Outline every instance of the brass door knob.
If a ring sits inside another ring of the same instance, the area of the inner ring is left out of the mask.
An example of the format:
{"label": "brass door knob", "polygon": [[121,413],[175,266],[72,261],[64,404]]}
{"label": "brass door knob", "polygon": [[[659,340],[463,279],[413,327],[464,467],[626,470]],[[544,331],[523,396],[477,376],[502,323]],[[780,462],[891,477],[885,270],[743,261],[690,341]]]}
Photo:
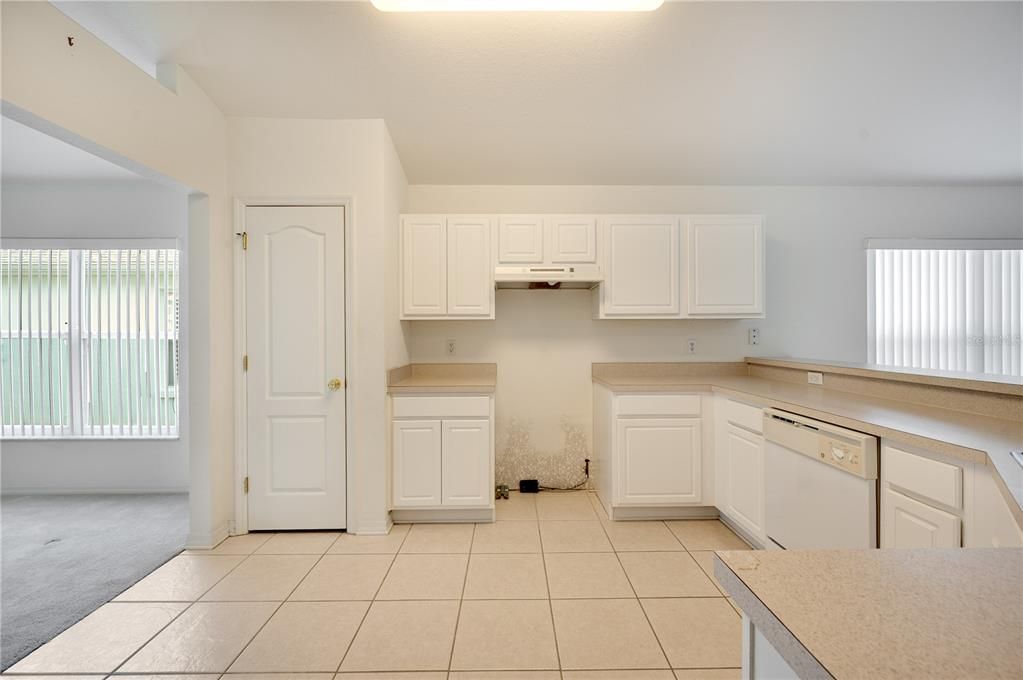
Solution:
{"label": "brass door knob", "polygon": [[333,392],[339,391],[342,386],[342,382],[339,378],[334,378],[329,381],[327,385],[328,389]]}

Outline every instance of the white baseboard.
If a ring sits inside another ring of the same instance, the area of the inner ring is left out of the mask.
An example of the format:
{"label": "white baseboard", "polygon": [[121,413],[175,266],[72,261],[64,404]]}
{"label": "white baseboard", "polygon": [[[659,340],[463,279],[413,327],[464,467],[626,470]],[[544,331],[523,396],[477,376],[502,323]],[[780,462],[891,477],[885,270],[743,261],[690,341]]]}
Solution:
{"label": "white baseboard", "polygon": [[719,514],[717,508],[710,506],[687,507],[683,506],[655,507],[613,507],[611,519],[617,521],[648,520],[699,519],[710,519],[717,518]]}
{"label": "white baseboard", "polygon": [[175,487],[163,488],[144,487],[140,488],[134,488],[116,487],[112,488],[52,487],[3,487],[0,491],[1,495],[95,495],[106,494],[110,495],[171,494],[188,493],[188,488]]}
{"label": "white baseboard", "polygon": [[495,521],[495,508],[459,508],[457,509],[395,509],[391,511],[392,519],[398,523],[450,523],[491,522]]}
{"label": "white baseboard", "polygon": [[229,536],[228,527],[228,523],[225,522],[211,532],[204,534],[189,534],[186,540],[186,549],[200,550],[209,549],[215,547]]}
{"label": "white baseboard", "polygon": [[726,515],[722,513],[719,518],[721,522],[754,548],[762,550],[767,548],[761,540],[754,537],[746,530]]}

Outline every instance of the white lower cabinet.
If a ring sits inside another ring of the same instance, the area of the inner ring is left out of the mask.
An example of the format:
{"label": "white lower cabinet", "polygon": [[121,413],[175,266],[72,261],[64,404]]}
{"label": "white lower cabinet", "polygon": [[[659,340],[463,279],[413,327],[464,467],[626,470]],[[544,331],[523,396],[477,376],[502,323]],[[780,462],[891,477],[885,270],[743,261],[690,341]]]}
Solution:
{"label": "white lower cabinet", "polygon": [[957,516],[904,495],[890,488],[885,488],[882,500],[882,547],[891,548],[938,548],[961,547],[962,526],[961,519]]}
{"label": "white lower cabinet", "polygon": [[433,506],[441,504],[441,476],[442,450],[441,420],[400,420],[393,423],[393,449],[394,505],[402,507]]}
{"label": "white lower cabinet", "polygon": [[403,397],[392,400],[392,507],[400,509],[493,508],[494,469],[493,397],[447,397],[439,396]]}
{"label": "white lower cabinet", "polygon": [[963,543],[963,517],[973,497],[967,498],[965,492],[972,487],[972,468],[966,463],[959,464],[936,455],[922,455],[882,441],[880,486],[880,548],[962,547]]}
{"label": "white lower cabinet", "polygon": [[488,455],[490,439],[490,420],[446,420],[442,422],[441,471],[442,505],[479,506],[489,505],[492,494],[490,459]]}
{"label": "white lower cabinet", "polygon": [[704,507],[713,505],[713,461],[705,459],[713,450],[704,442],[710,431],[702,423],[702,394],[669,393],[613,392],[601,386],[594,386],[594,440],[591,473],[598,496],[610,519],[658,519],[714,516]]}
{"label": "white lower cabinet", "polygon": [[748,431],[729,422],[726,427],[723,451],[725,458],[727,487],[724,513],[756,537],[763,537],[764,500],[763,437]]}
{"label": "white lower cabinet", "polygon": [[699,502],[701,495],[701,429],[699,418],[619,418],[617,422],[619,467],[619,504],[687,504]]}

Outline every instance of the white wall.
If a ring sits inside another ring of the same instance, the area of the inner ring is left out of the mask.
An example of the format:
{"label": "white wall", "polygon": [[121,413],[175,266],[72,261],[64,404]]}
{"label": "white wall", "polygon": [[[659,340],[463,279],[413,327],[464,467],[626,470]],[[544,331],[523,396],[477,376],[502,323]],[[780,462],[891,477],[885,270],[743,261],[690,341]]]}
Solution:
{"label": "white wall", "polygon": [[[866,261],[863,244],[866,237],[1019,237],[1023,232],[1020,187],[955,188],[753,187],[409,186],[408,212],[501,213],[521,212],[664,213],[760,212],[766,216],[767,252],[767,318],[738,321],[706,320],[648,321],[592,320],[588,291],[497,291],[496,321],[410,322],[410,356],[414,362],[445,361],[444,340],[457,340],[457,361],[498,362],[497,413],[498,472],[517,482],[519,476],[539,476],[548,483],[564,483],[578,474],[579,448],[571,436],[581,431],[589,442],[592,430],[590,364],[608,361],[685,361],[740,360],[747,355],[778,355],[864,362],[866,355]],[[761,346],[746,345],[748,327],[761,329]],[[685,354],[684,342],[696,338],[697,354]]]}
{"label": "white wall", "polygon": [[347,364],[348,368],[347,415],[349,438],[348,530],[360,533],[385,532],[388,519],[387,468],[386,368],[406,362],[407,352],[397,316],[397,223],[407,185],[385,125],[381,120],[326,120],[231,118],[230,123],[230,163],[233,194],[244,199],[271,198],[297,200],[319,198],[349,197],[353,205],[346,224],[351,245],[347,278],[349,289]]}
{"label": "white wall", "polygon": [[[3,182],[0,221],[2,238],[110,238],[155,237],[178,239],[182,250],[181,330],[184,337],[188,329],[188,264],[187,251],[188,207],[186,194],[148,181],[59,181]],[[0,464],[3,493],[115,491],[119,492],[184,491],[188,489],[188,345],[184,342],[181,348],[180,403],[180,438],[172,441],[127,441],[45,440],[4,442]]]}
{"label": "white wall", "polygon": [[[216,106],[182,69],[162,69],[175,72],[175,90],[167,89],[47,3],[2,3],[3,114],[149,177],[189,189],[190,330],[187,340],[190,352],[189,439],[190,546],[212,545],[226,535],[233,508],[232,347],[232,236],[226,166],[226,121]],[[66,46],[68,34],[77,37],[73,47]]]}

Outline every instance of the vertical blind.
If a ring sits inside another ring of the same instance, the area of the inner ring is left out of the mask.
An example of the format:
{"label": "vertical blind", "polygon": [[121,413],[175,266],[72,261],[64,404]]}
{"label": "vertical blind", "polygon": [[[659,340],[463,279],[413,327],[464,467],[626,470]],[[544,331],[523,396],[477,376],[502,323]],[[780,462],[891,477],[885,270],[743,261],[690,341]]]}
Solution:
{"label": "vertical blind", "polygon": [[[1020,376],[1023,369],[1023,343],[1020,336],[1023,319],[1023,281],[1021,277],[1022,250],[1018,247],[969,247],[969,243],[957,242],[946,244],[938,240],[932,247],[885,248],[868,246],[868,353],[870,363],[886,366],[1013,376]],[[1013,245],[999,241],[996,245]]]}
{"label": "vertical blind", "polygon": [[177,398],[179,299],[179,252],[175,249],[4,249],[0,251],[0,392],[3,436],[13,438],[79,437],[136,438],[176,437],[178,433],[178,402]]}

